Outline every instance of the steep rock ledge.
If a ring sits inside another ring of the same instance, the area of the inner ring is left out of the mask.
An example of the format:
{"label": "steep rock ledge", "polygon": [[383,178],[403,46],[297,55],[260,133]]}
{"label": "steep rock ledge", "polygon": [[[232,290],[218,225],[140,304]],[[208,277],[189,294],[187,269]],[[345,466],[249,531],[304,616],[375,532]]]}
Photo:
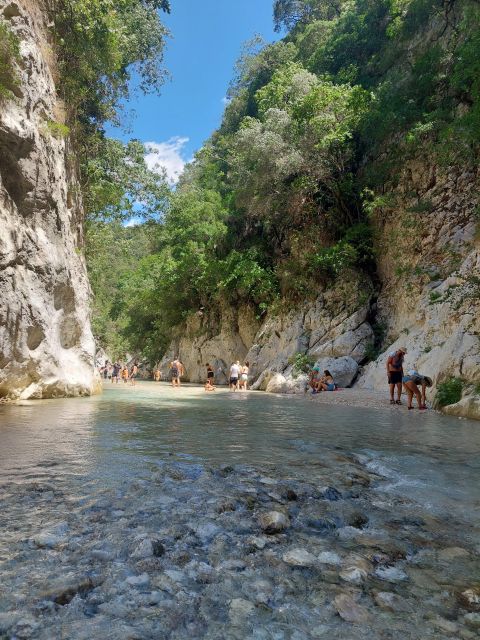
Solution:
{"label": "steep rock ledge", "polygon": [[[385,329],[387,350],[367,367],[359,382],[360,387],[375,389],[385,389],[385,363],[388,352],[401,345],[407,346],[406,369],[415,368],[432,377],[435,385],[451,377],[463,378],[467,390],[480,381],[480,246],[478,211],[480,195],[480,174],[477,166],[441,168],[434,161],[425,158],[410,161],[404,165],[396,188],[391,190],[392,208],[378,213],[374,220],[378,233],[378,269],[381,285],[378,301],[377,321]],[[478,417],[477,401],[465,401],[456,407],[457,415]]]}
{"label": "steep rock ledge", "polygon": [[82,212],[78,186],[69,157],[73,152],[60,134],[63,115],[62,103],[57,97],[54,79],[55,63],[47,32],[44,15],[39,4],[27,2],[7,2],[0,0],[0,13],[20,40],[20,62],[17,72],[20,81],[15,97],[2,103],[0,113],[0,291],[0,397],[41,398],[92,394],[98,386],[94,371],[94,346],[89,317],[89,288],[84,259],[80,248],[82,241]]}

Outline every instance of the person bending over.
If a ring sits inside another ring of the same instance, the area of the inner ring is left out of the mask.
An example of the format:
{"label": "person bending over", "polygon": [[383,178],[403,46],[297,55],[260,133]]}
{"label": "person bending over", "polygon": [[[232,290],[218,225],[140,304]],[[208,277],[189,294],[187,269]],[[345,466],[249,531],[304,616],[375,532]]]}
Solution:
{"label": "person bending over", "polygon": [[407,395],[407,406],[408,410],[413,409],[412,401],[414,395],[416,398],[419,411],[427,409],[426,404],[426,388],[432,386],[432,380],[427,376],[420,374],[415,370],[409,370],[402,380],[404,388]]}

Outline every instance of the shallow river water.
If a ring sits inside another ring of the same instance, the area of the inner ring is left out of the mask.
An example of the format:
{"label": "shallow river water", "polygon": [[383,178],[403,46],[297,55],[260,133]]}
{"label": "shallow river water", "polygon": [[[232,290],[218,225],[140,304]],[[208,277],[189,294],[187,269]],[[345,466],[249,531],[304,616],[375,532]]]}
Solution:
{"label": "shallow river water", "polygon": [[0,405],[0,638],[82,639],[205,638],[305,639],[310,638],[477,638],[480,630],[480,424],[428,412],[384,411],[319,404],[310,399],[253,393],[204,392],[191,386],[175,390],[164,384],[143,383],[136,387],[108,386],[100,397]]}

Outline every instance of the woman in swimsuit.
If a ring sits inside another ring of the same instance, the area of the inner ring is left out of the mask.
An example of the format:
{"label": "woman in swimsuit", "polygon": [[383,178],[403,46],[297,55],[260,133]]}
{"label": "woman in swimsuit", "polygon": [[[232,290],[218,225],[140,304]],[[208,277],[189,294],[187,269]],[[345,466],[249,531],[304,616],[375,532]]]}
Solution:
{"label": "woman in swimsuit", "polygon": [[[426,388],[432,386],[432,380],[427,376],[420,375],[416,370],[407,371],[407,375],[403,376],[402,382],[407,395],[407,409],[409,410],[413,409],[412,401],[414,395],[416,398],[419,410],[426,410]],[[421,392],[419,388],[419,384],[421,388]]]}
{"label": "woman in swimsuit", "polygon": [[248,383],[249,367],[249,363],[247,360],[242,367],[240,373],[239,388],[244,390],[248,390]]}
{"label": "woman in swimsuit", "polygon": [[333,377],[329,371],[330,370],[324,370],[324,376],[320,380],[317,385],[317,391],[335,391],[335,385]]}

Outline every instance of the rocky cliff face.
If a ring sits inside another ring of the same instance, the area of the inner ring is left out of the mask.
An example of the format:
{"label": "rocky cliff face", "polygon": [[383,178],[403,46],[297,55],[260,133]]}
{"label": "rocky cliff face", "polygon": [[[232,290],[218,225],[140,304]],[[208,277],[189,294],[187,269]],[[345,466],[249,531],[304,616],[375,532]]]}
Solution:
{"label": "rocky cliff face", "polygon": [[405,363],[407,369],[414,368],[432,377],[435,384],[451,377],[462,378],[466,383],[464,401],[465,413],[457,406],[458,415],[474,415],[471,406],[476,404],[475,400],[467,400],[470,386],[480,381],[480,261],[479,209],[480,175],[477,167],[442,168],[433,161],[424,158],[411,161],[404,166],[397,187],[391,190],[392,207],[377,214],[374,223],[378,232],[378,268],[381,284],[378,302],[377,322],[386,333],[384,344],[389,346],[376,361],[367,366],[358,384],[366,388],[381,389],[385,387],[385,365],[388,352],[401,345],[409,348]]}
{"label": "rocky cliff face", "polygon": [[2,101],[0,114],[0,397],[42,398],[58,396],[88,395],[96,389],[94,369],[94,342],[91,334],[88,307],[89,289],[82,249],[82,211],[68,143],[62,135],[63,109],[55,88],[55,59],[50,45],[44,16],[38,3],[24,1],[10,2],[0,1],[0,14],[20,40],[20,63],[16,71],[20,81],[14,98]]}

